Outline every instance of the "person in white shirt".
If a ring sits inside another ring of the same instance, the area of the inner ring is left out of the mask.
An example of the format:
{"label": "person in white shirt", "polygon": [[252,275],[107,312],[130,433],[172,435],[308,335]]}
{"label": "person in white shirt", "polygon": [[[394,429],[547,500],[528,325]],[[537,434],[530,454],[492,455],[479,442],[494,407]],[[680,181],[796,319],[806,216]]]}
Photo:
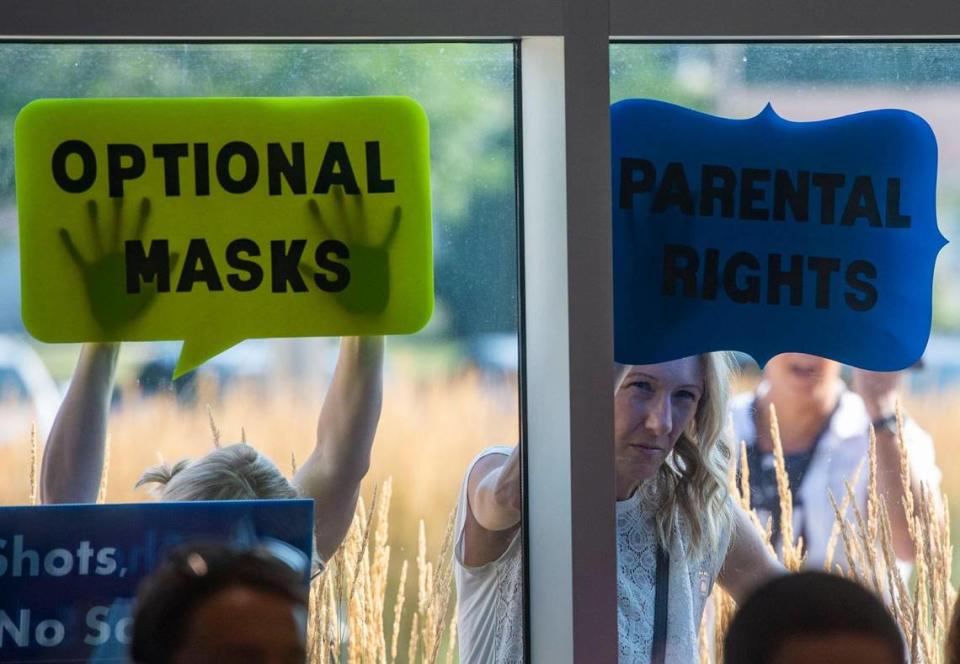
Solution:
{"label": "person in white shirt", "polygon": [[[727,493],[727,474],[731,451],[723,437],[727,417],[729,358],[723,353],[711,353],[658,364],[625,367],[614,389],[614,441],[616,474],[619,662],[633,664],[698,661],[698,632],[706,599],[716,579],[740,602],[755,586],[784,571],[763,544],[758,533]],[[468,468],[461,493],[455,526],[455,576],[458,592],[460,660],[463,664],[510,664],[523,662],[520,463],[519,448],[492,448],[480,454]]]}
{"label": "person in white shirt", "polygon": [[[846,493],[845,481],[852,481],[861,462],[865,465],[854,488],[859,509],[865,510],[868,478],[869,428],[872,423],[877,437],[878,488],[890,517],[895,552],[900,561],[911,562],[915,556],[904,510],[895,414],[901,374],[853,369],[851,392],[840,378],[840,363],[808,354],[786,353],[772,358],[763,369],[763,380],[755,393],[737,395],[731,406],[735,441],[746,443],[752,505],[764,523],[771,516],[775,543],[779,545],[779,508],[774,471],[769,406],[775,407],[794,504],[794,534],[804,538],[807,568],[823,568],[835,519],[830,494],[840,503]],[[938,501],[940,473],[935,464],[931,438],[911,419],[906,416],[904,436],[908,454],[911,488],[918,502],[921,481]],[[846,555],[838,545],[832,560],[844,567]]]}

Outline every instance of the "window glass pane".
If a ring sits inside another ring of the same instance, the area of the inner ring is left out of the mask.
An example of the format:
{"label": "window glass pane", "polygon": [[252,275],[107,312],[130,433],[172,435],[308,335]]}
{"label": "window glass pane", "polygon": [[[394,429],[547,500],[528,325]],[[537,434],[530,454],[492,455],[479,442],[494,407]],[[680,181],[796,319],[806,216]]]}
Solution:
{"label": "window glass pane", "polygon": [[[27,336],[19,311],[18,227],[13,156],[14,118],[33,99],[80,97],[269,97],[403,95],[423,106],[429,121],[436,306],[430,323],[415,335],[387,338],[383,368],[383,406],[361,495],[363,506],[341,552],[315,584],[311,626],[322,624],[328,657],[314,653],[312,661],[330,661],[333,650],[358,661],[457,661],[448,651],[455,604],[449,523],[470,460],[493,442],[514,446],[519,437],[517,215],[515,116],[516,59],[513,43],[318,44],[314,43],[62,43],[0,43],[0,177],[0,390],[5,408],[0,427],[0,464],[10,479],[0,487],[0,505],[26,504],[38,491],[39,471],[31,468],[30,422],[36,421],[38,460],[81,350],[77,345],[41,344]],[[326,402],[338,357],[337,339],[247,340],[177,381],[170,381],[180,346],[174,342],[124,344],[118,362],[107,427],[109,449],[101,487],[107,502],[150,501],[149,485],[134,488],[144,470],[159,463],[202,458],[215,446],[247,441],[276,464],[286,478],[316,461],[311,455],[326,435],[355,436],[359,446],[366,435],[356,421],[344,422],[338,411],[351,409],[350,401]],[[44,469],[44,494],[75,481],[69,453]],[[364,470],[362,453],[324,479],[337,489],[324,489],[343,501],[342,476]],[[316,423],[323,404],[327,421],[355,429],[331,431]],[[351,352],[375,354],[375,345],[343,347],[340,362]],[[91,362],[110,365],[90,351]],[[373,401],[375,390],[366,390],[362,398]],[[397,600],[406,596],[399,618]]]}
{"label": "window glass pane", "polygon": [[[951,602],[942,601],[916,626],[890,602],[913,602],[893,580],[899,570],[905,580],[918,577],[922,602],[936,596],[960,561],[938,553],[926,559],[931,566],[920,575],[913,558],[950,544],[949,523],[939,523],[935,497],[916,513],[933,515],[931,521],[911,533],[900,502],[905,490],[898,480],[900,469],[896,435],[886,429],[897,396],[907,417],[904,436],[914,487],[908,494],[918,501],[923,499],[917,488],[924,481],[934,496],[944,491],[954,514],[960,486],[960,466],[951,461],[956,428],[948,412],[956,399],[960,361],[960,265],[951,244],[939,253],[934,279],[932,335],[922,362],[901,374],[900,383],[809,356],[779,356],[761,369],[745,354],[737,357],[742,370],[733,387],[732,413],[735,475],[749,495],[737,487],[732,493],[756,509],[759,536],[772,535],[780,556],[790,568],[799,565],[795,546],[785,546],[778,515],[791,508],[794,537],[803,537],[804,568],[842,570],[872,587],[879,585],[909,641],[922,633],[936,653],[943,648],[935,620],[946,620]],[[616,43],[611,45],[611,102],[636,98],[666,101],[724,118],[747,119],[761,114],[768,102],[781,117],[791,121],[823,120],[875,109],[906,109],[928,121],[938,142],[936,220],[947,240],[957,236],[960,207],[960,135],[954,112],[960,96],[960,46],[950,43],[684,44]],[[732,609],[728,596],[714,591],[714,606],[707,609],[703,629],[709,640],[696,649],[699,607],[686,635],[703,661],[719,661],[714,646],[715,625],[725,625]],[[779,488],[767,405],[777,406],[786,474],[793,491],[790,505]],[[868,425],[873,420],[878,430],[879,493],[869,491]],[[846,495],[845,478],[856,487],[842,527],[831,528],[836,521],[830,495],[840,504]],[[889,516],[891,538],[886,540],[866,522],[879,523],[881,511]],[[704,590],[715,580],[712,571],[703,572]],[[653,557],[645,563],[648,582],[652,577]],[[888,573],[887,559],[900,561]],[[678,609],[671,589],[671,613]],[[625,638],[621,619],[621,650]],[[858,523],[854,506],[864,518]]]}

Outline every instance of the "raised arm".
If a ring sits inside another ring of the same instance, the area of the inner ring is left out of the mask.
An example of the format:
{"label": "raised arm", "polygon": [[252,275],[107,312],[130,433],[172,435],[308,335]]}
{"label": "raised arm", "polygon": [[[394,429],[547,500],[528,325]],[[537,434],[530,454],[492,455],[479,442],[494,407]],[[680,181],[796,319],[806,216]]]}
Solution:
{"label": "raised arm", "polygon": [[738,604],[742,604],[752,591],[775,576],[786,573],[785,569],[777,560],[772,552],[762,540],[760,534],[747,515],[739,505],[733,505],[733,531],[729,548],[719,576],[719,582]]}
{"label": "raised arm", "polygon": [[319,416],[315,449],[296,474],[294,481],[303,495],[315,500],[315,528],[317,551],[326,561],[332,557],[350,527],[359,493],[361,481],[368,471],[373,443],[382,406],[382,370],[384,342],[382,337],[342,338],[336,369]]}
{"label": "raised arm", "polygon": [[482,458],[474,465],[467,482],[467,511],[464,522],[462,563],[471,567],[478,567],[498,559],[506,551],[520,524],[522,506],[520,472],[520,449],[517,445],[510,454],[490,454]]}
{"label": "raised arm", "polygon": [[[895,426],[880,426],[875,429],[877,444],[877,485],[889,515],[895,554],[899,559],[911,561],[915,560],[916,554],[914,543],[910,537],[906,514],[903,506],[904,490],[900,468],[900,450]],[[852,382],[853,388],[862,398],[871,422],[889,422],[894,416],[899,398],[899,387],[903,372],[876,372],[854,369]],[[926,439],[926,435],[905,421],[905,443],[907,447],[909,482],[914,504],[919,509],[921,502],[921,483],[926,483],[936,513],[942,513],[939,486],[939,473],[933,460],[932,448],[925,450],[919,448],[926,440],[916,440],[911,431],[918,433]]]}
{"label": "raised arm", "polygon": [[43,451],[40,484],[40,497],[42,503],[87,503],[96,501],[101,479],[110,402],[120,344],[99,343],[82,345],[78,363],[64,399],[60,407]]}

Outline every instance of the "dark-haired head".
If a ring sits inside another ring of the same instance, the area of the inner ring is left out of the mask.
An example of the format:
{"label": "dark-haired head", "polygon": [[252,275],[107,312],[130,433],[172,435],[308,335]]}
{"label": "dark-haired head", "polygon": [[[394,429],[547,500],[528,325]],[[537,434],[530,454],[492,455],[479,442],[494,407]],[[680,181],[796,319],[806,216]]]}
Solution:
{"label": "dark-haired head", "polygon": [[842,577],[820,572],[803,572],[783,576],[767,583],[754,592],[736,613],[725,638],[725,664],[797,664],[806,663],[829,664],[834,662],[845,664],[902,664],[905,660],[905,646],[899,628],[878,597],[858,584]]}
{"label": "dark-haired head", "polygon": [[306,618],[307,596],[302,574],[264,550],[234,550],[221,545],[192,545],[175,550],[160,567],[141,584],[135,606],[131,657],[137,664],[188,664],[213,661],[252,661],[284,663],[304,662],[303,626]]}

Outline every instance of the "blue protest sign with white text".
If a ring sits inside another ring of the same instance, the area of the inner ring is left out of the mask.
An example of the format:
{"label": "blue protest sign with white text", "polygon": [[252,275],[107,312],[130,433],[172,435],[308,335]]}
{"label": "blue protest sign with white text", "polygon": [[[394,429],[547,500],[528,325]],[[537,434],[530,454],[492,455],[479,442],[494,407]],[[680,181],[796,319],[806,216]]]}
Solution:
{"label": "blue protest sign with white text", "polygon": [[184,542],[218,542],[241,548],[264,545],[305,562],[304,582],[306,586],[312,550],[313,506],[312,500],[270,500],[258,501],[177,502],[100,505],[59,505],[0,508],[0,662],[126,662],[131,630],[131,607],[139,582],[160,564],[166,551]]}
{"label": "blue protest sign with white text", "polygon": [[655,363],[712,350],[742,350],[762,364],[781,351],[807,352],[871,370],[898,370],[919,359],[929,338],[932,309],[932,280],[936,256],[946,242],[937,228],[935,207],[937,148],[932,130],[921,117],[903,110],[871,111],[818,122],[792,122],[779,117],[770,105],[751,120],[729,120],[654,100],[628,100],[614,104],[611,110],[615,303],[615,358],[625,364]]}

